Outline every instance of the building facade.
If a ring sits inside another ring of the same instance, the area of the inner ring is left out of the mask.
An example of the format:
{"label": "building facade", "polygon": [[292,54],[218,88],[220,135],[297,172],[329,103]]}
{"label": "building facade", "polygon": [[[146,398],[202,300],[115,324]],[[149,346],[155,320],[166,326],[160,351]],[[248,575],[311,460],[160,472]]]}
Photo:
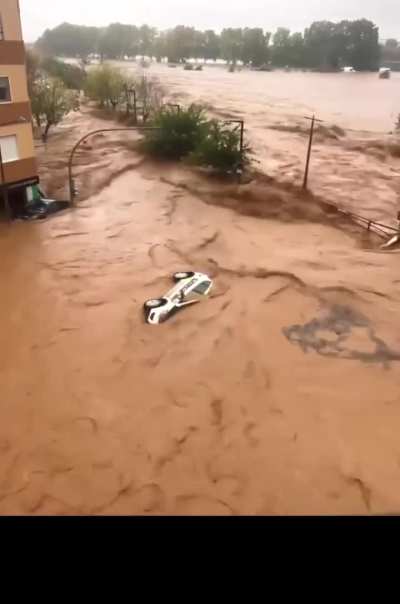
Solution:
{"label": "building facade", "polygon": [[32,195],[32,187],[38,183],[38,173],[34,147],[31,110],[28,92],[25,59],[25,49],[23,39],[20,13],[19,0],[0,0],[0,152],[0,182],[5,203],[8,207],[19,206]]}

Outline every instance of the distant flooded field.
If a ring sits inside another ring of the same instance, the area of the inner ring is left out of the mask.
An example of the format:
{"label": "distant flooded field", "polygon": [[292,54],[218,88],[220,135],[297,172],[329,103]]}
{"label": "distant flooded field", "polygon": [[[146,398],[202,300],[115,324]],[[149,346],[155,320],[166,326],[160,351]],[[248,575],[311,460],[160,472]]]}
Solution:
{"label": "distant flooded field", "polygon": [[[212,105],[223,103],[227,110],[233,109],[240,112],[249,119],[255,119],[261,125],[266,116],[272,112],[299,116],[315,113],[323,119],[332,121],[343,127],[380,132],[386,132],[392,129],[400,110],[400,73],[393,73],[390,80],[380,80],[377,73],[331,74],[276,71],[272,72],[254,72],[247,70],[231,74],[224,67],[207,65],[202,72],[184,71],[182,67],[171,69],[164,65],[153,64],[145,73],[157,75],[168,86]],[[127,68],[137,70],[136,65],[122,64]]]}

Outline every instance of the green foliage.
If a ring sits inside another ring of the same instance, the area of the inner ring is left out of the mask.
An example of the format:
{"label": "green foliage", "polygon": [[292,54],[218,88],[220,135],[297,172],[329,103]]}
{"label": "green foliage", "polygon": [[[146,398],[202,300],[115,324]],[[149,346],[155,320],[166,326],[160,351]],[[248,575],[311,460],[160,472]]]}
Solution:
{"label": "green foliage", "polygon": [[161,158],[177,160],[187,157],[191,163],[212,168],[222,173],[231,173],[248,165],[248,148],[240,149],[240,131],[226,124],[222,124],[215,120],[207,121],[203,108],[192,105],[187,109],[180,110],[165,108],[158,112],[151,124],[155,129],[145,133],[145,139],[143,145],[144,151],[150,154]]}
{"label": "green foliage", "polygon": [[107,64],[104,64],[98,67],[90,69],[87,79],[86,86],[86,94],[90,99],[99,103],[101,108],[124,109],[127,116],[132,113],[134,106],[134,95],[136,92],[137,110],[136,118],[141,117],[144,123],[152,114],[160,109],[163,103],[164,91],[158,81],[152,78],[142,77],[136,79]]}
{"label": "green foliage", "polygon": [[105,64],[90,70],[86,82],[86,93],[90,99],[98,102],[102,108],[109,107],[115,110],[122,100],[124,89],[127,84],[127,80],[118,69]]}
{"label": "green foliage", "polygon": [[191,161],[196,164],[213,168],[222,173],[233,172],[239,168],[243,168],[248,162],[248,149],[244,148],[242,153],[240,147],[240,134],[238,130],[233,130],[231,126],[225,125],[214,120],[209,122],[207,130],[204,137],[199,143],[190,157]]}
{"label": "green foliage", "polygon": [[[52,30],[46,30],[37,43],[38,49],[53,56],[64,56],[86,58],[92,54],[100,54],[103,59],[120,59],[139,55],[150,57],[156,56],[159,61],[166,57],[173,64],[192,58],[212,59],[222,58],[235,65],[238,61],[258,67],[270,61],[277,67],[305,67],[313,69],[334,70],[344,65],[351,65],[358,70],[374,70],[379,66],[380,52],[378,29],[371,21],[362,19],[335,23],[328,21],[315,22],[303,32],[292,33],[283,27],[277,30],[270,45],[271,35],[260,28],[225,28],[220,35],[211,30],[199,31],[194,28],[180,25],[166,32],[159,32],[146,25],[139,27],[114,23],[105,28],[82,27],[65,23]],[[400,49],[394,40],[388,40],[382,51],[385,60],[395,62],[400,60]]]}
{"label": "green foliage", "polygon": [[228,28],[223,30],[221,34],[221,54],[223,59],[234,64],[242,58],[243,54],[243,34],[242,29],[238,28],[234,29],[232,28]]}
{"label": "green foliage", "polygon": [[243,49],[241,59],[245,64],[250,64],[254,67],[259,67],[267,62],[269,58],[269,45],[271,34],[267,32],[266,34],[261,28],[245,28],[243,31]]}
{"label": "green foliage", "polygon": [[68,23],[64,23],[51,30],[47,29],[42,36],[36,43],[37,48],[42,52],[51,56],[78,57],[84,59],[97,48],[100,31],[99,28],[74,25]]}
{"label": "green foliage", "polygon": [[180,159],[188,155],[193,152],[204,138],[206,132],[208,127],[203,108],[192,105],[187,109],[180,110],[165,108],[159,111],[155,116],[151,125],[157,129],[147,132],[145,136],[144,149],[150,154],[168,159]]}
{"label": "green foliage", "polygon": [[41,78],[34,83],[31,100],[32,104],[32,111],[38,127],[41,129],[43,141],[46,142],[51,128],[60,123],[69,112],[78,108],[78,101],[76,93],[69,91],[61,80],[54,78]]}

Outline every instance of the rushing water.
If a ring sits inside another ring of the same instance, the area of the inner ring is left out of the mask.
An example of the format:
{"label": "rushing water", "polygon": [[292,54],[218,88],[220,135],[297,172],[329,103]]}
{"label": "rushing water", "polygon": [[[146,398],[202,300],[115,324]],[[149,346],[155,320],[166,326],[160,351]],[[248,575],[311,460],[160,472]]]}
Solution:
{"label": "rushing water", "polygon": [[[398,314],[400,298],[398,255],[372,250],[377,241],[340,227],[311,199],[264,180],[241,186],[208,180],[183,167],[146,163],[111,138],[97,137],[78,153],[76,171],[78,189],[87,194],[75,210],[42,223],[0,224],[1,289],[0,304],[0,514],[249,514],[394,512],[400,510],[399,465],[400,388]],[[171,91],[209,104],[213,111],[244,116],[261,165],[281,178],[298,179],[306,139],[301,134],[270,129],[270,125],[297,123],[290,113],[301,115],[317,109],[318,99],[324,98],[324,117],[333,121],[333,107],[344,90],[364,88],[364,102],[372,113],[369,90],[387,102],[384,91],[399,90],[399,78],[381,82],[376,76],[228,73],[213,68],[197,73],[154,67]],[[380,159],[322,139],[316,143],[311,187],[376,216],[394,213],[396,165],[388,158]],[[215,281],[212,298],[155,328],[143,323],[142,303],[167,291],[173,271],[193,269],[208,271]],[[44,185],[57,192],[65,180],[65,154],[80,134],[105,125],[85,114],[73,114],[39,154]],[[357,120],[355,99],[341,100],[341,122]],[[366,112],[357,127],[387,128],[377,117],[366,120]]]}
{"label": "rushing water", "polygon": [[330,74],[276,71],[272,72],[253,72],[246,70],[232,74],[222,67],[205,66],[202,72],[185,71],[180,67],[172,69],[154,64],[145,74],[155,74],[170,87],[178,89],[194,98],[217,104],[223,103],[227,110],[231,107],[240,112],[248,119],[253,118],[260,120],[266,115],[274,112],[299,116],[316,113],[321,119],[328,120],[345,128],[364,129],[369,131],[386,132],[392,129],[400,110],[400,73],[393,73],[391,80],[381,80],[376,73]]}

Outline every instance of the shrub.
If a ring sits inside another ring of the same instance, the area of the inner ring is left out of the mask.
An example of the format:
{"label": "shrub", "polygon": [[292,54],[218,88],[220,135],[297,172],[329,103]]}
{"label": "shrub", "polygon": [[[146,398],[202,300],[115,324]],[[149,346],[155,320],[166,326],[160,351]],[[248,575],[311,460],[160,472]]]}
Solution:
{"label": "shrub", "polygon": [[204,139],[208,129],[208,125],[202,108],[192,105],[187,109],[180,110],[164,108],[157,112],[151,123],[157,130],[147,132],[145,136],[144,149],[150,154],[170,159],[180,159],[188,155],[194,151]]}
{"label": "shrub", "polygon": [[99,103],[102,108],[110,106],[114,109],[119,105],[122,99],[126,84],[126,80],[119,70],[108,65],[102,65],[91,70],[88,75],[86,85],[86,92],[89,98]]}
{"label": "shrub", "polygon": [[161,110],[165,92],[158,80],[144,76],[137,80],[133,80],[131,84],[136,91],[139,108],[142,114],[142,118],[143,122],[146,122],[148,118]]}
{"label": "shrub", "polygon": [[190,158],[192,162],[202,166],[211,167],[222,173],[226,173],[235,171],[240,168],[244,168],[248,161],[248,149],[246,146],[241,152],[240,145],[240,135],[239,131],[213,120],[208,125],[207,133],[199,143]]}

